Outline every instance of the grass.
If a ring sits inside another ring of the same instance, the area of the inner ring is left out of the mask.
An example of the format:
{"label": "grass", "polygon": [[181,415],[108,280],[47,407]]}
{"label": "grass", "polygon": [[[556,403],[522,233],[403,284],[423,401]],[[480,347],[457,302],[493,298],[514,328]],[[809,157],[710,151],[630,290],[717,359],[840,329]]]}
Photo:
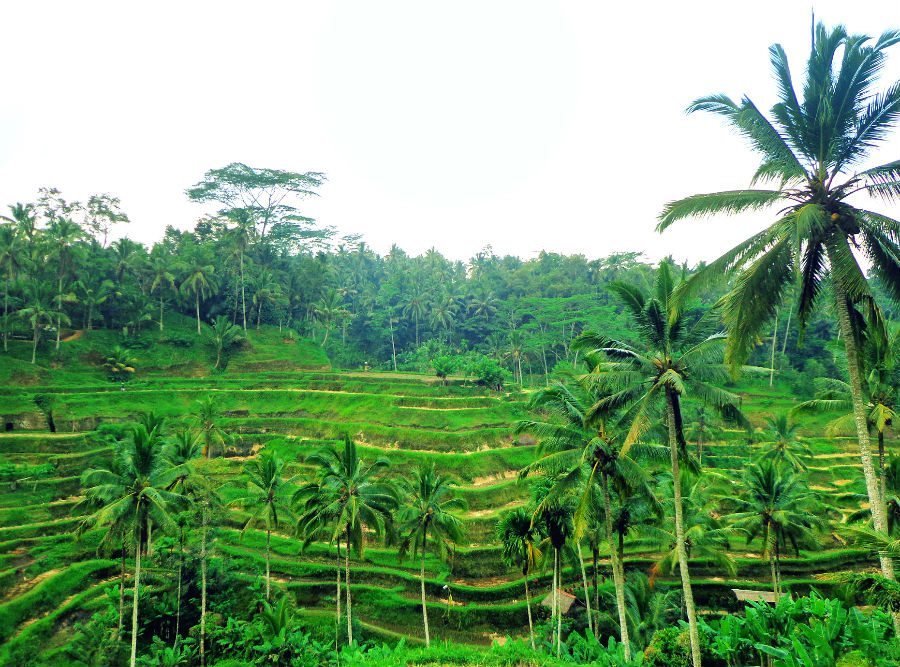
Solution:
{"label": "grass", "polygon": [[[26,577],[56,572],[0,607],[0,664],[11,661],[25,646],[44,645],[64,629],[63,621],[97,600],[96,581],[115,563],[97,558],[98,530],[73,540],[80,473],[87,467],[110,463],[118,424],[146,410],[169,416],[172,423],[187,423],[198,399],[211,394],[224,416],[222,424],[232,437],[226,454],[206,466],[217,484],[229,483],[241,473],[243,458],[265,446],[286,460],[289,475],[307,470],[304,458],[321,447],[340,446],[345,433],[356,439],[364,462],[385,458],[396,475],[408,475],[416,466],[434,464],[458,481],[457,493],[466,500],[467,543],[445,562],[430,554],[426,560],[426,587],[433,623],[439,636],[462,640],[483,643],[491,631],[519,633],[525,625],[522,573],[504,563],[494,535],[497,518],[528,500],[528,488],[515,473],[534,459],[536,448],[514,435],[514,423],[526,416],[527,392],[494,393],[458,379],[442,387],[434,377],[403,373],[361,373],[332,371],[320,347],[308,341],[291,341],[271,326],[250,333],[250,346],[233,354],[224,372],[213,372],[211,350],[197,338],[191,321],[175,318],[165,332],[146,331],[133,346],[139,370],[123,392],[102,370],[102,354],[121,339],[118,334],[98,330],[63,346],[60,362],[50,363],[46,348],[36,366],[29,365],[27,346],[15,342],[12,356],[0,357],[0,426],[12,425],[12,432],[0,432],[0,467],[8,473],[0,494],[0,596]],[[355,604],[367,636],[418,639],[420,625],[418,560],[400,560],[394,548],[368,547],[362,559],[353,558],[351,578]],[[272,538],[272,572],[303,606],[307,618],[331,620],[327,606],[334,600],[334,547],[316,543],[301,552],[299,540],[280,533]],[[827,490],[829,500],[845,510],[859,505],[852,493],[863,491],[852,438],[824,438],[828,414],[804,418],[802,434],[816,457],[810,464],[811,483]],[[736,578],[722,578],[720,569],[696,559],[692,563],[697,600],[711,609],[730,608],[733,587],[768,589],[768,564],[757,557],[761,545],[735,540],[733,547],[739,568]],[[873,567],[866,551],[834,547],[781,561],[787,585],[797,591],[829,586],[815,577],[822,572]],[[231,509],[216,541],[217,556],[240,570],[247,581],[258,580],[264,569],[264,533],[252,529],[240,538],[241,512]],[[766,416],[787,412],[796,402],[788,387],[746,381],[736,387],[759,437]],[[743,469],[760,444],[749,445],[747,433],[732,428],[705,446],[704,463],[730,476]],[[646,573],[654,562],[655,542],[630,536],[626,549],[626,568]],[[550,589],[549,571],[539,570],[530,580],[535,598]],[[563,581],[578,590],[581,571],[567,563]],[[678,584],[674,575],[656,580],[663,589]],[[446,605],[446,586],[450,586],[456,605]],[[59,432],[48,433],[48,409]],[[599,568],[609,574],[605,557]]]}

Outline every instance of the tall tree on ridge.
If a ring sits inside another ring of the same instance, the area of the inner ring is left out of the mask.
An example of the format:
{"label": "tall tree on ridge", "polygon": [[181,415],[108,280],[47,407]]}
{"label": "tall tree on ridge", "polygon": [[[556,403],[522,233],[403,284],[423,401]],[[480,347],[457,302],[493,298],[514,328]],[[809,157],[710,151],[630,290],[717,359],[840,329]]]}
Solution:
{"label": "tall tree on ridge", "polygon": [[[774,44],[769,51],[779,97],[768,119],[747,96],[738,103],[721,94],[701,98],[689,105],[688,112],[704,111],[719,115],[748,140],[763,159],[751,182],[773,184],[772,189],[747,189],[696,195],[665,205],[657,228],[660,232],[684,218],[780,207],[773,224],[734,247],[700,273],[701,277],[738,273],[734,287],[724,300],[723,314],[730,335],[725,358],[735,366],[746,358],[763,324],[771,319],[790,285],[797,282],[796,314],[801,327],[807,323],[829,277],[839,328],[847,356],[852,403],[862,466],[876,531],[886,532],[887,524],[871,450],[862,377],[858,307],[873,317],[879,313],[870,287],[854,252],[860,252],[892,295],[900,298],[900,220],[851,204],[850,196],[865,193],[895,203],[900,197],[900,160],[858,170],[874,148],[883,142],[900,117],[900,81],[879,93],[874,86],[886,60],[886,50],[900,42],[900,31],[887,31],[874,41],[863,35],[850,35],[841,25],[829,31],[822,23],[815,26],[801,98],[796,91],[783,46]],[[883,576],[894,579],[894,563],[885,554],[880,557]],[[900,632],[900,618],[894,624]]]}
{"label": "tall tree on ridge", "polygon": [[634,346],[594,333],[584,333],[576,341],[576,346],[598,360],[590,378],[601,397],[590,411],[599,414],[621,411],[620,428],[625,434],[619,455],[624,455],[649,430],[660,410],[664,411],[673,478],[676,548],[689,627],[693,667],[700,667],[701,661],[698,625],[690,578],[681,492],[681,464],[688,459],[681,404],[687,394],[721,411],[724,417],[746,423],[739,409],[740,397],[712,384],[728,380],[727,367],[719,361],[725,342],[724,335],[715,332],[716,324],[709,311],[699,316],[690,315],[676,294],[677,282],[669,262],[665,261],[658,267],[653,294],[624,282],[613,282],[609,287],[629,313],[639,341]]}
{"label": "tall tree on ridge", "polygon": [[438,472],[433,463],[429,466],[422,464],[412,475],[411,479],[405,478],[401,481],[400,492],[405,501],[398,515],[399,531],[403,536],[400,549],[401,558],[410,551],[421,556],[420,571],[421,599],[424,632],[426,647],[431,646],[425,590],[425,560],[429,547],[442,556],[461,541],[463,533],[462,521],[451,511],[466,509],[466,502],[454,494],[452,480]]}

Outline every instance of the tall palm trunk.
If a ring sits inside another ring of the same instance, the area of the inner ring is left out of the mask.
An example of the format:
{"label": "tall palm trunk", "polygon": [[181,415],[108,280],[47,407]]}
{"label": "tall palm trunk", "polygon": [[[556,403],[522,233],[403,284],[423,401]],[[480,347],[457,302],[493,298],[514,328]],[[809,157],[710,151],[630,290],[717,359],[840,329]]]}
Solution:
{"label": "tall palm trunk", "polygon": [[594,621],[592,617],[593,613],[590,598],[590,593],[584,561],[582,554],[582,550],[580,541],[576,541],[576,549],[581,571],[586,609],[588,624],[588,629],[592,635],[594,632]]}
{"label": "tall palm trunk", "polygon": [[270,593],[270,544],[271,530],[267,527],[266,534],[266,600],[269,601],[271,596]]}
{"label": "tall palm trunk", "polygon": [[771,544],[771,532],[773,529],[771,525],[766,526],[766,541],[769,559],[770,568],[770,572],[772,580],[773,591],[777,599],[780,595],[779,575],[776,560],[775,546]]}
{"label": "tall palm trunk", "polygon": [[624,568],[614,545],[611,503],[610,499],[608,478],[607,474],[601,474],[601,482],[603,495],[606,533],[609,546],[611,563],[620,629],[620,640],[624,647],[624,654],[626,661],[630,661],[631,657],[630,639],[627,621],[625,602],[625,595]]}
{"label": "tall palm trunk", "polygon": [[785,327],[782,345],[782,349],[781,353],[783,357],[786,353],[786,350],[788,342],[792,313],[792,308],[789,308],[787,322]]}
{"label": "tall palm trunk", "polygon": [[242,311],[243,325],[244,332],[247,332],[246,300],[245,290],[244,267],[244,254],[242,249],[240,255],[240,268],[241,290]]}
{"label": "tall palm trunk", "polygon": [[116,641],[120,640],[122,633],[124,618],[125,581],[126,573],[126,546],[123,538],[121,553],[121,564],[119,590],[118,627],[117,625]]}
{"label": "tall palm trunk", "polygon": [[160,315],[159,324],[159,330],[162,331],[164,330],[164,299],[161,291],[160,295],[159,306]]}
{"label": "tall palm trunk", "polygon": [[55,348],[58,353],[60,347],[60,334],[61,328],[62,306],[62,275],[60,275],[58,285],[57,305],[58,311],[57,318],[56,337]]}
{"label": "tall palm trunk", "polygon": [[202,511],[201,548],[201,602],[200,625],[200,642],[199,646],[200,660],[201,667],[205,667],[205,649],[206,627],[207,589],[207,511],[205,506]]}
{"label": "tall palm trunk", "polygon": [[778,322],[778,310],[776,307],[775,318],[773,328],[771,350],[771,352],[769,386],[772,387],[774,382],[775,362],[777,344]]}
{"label": "tall palm trunk", "polygon": [[[850,307],[844,287],[839,280],[833,280],[839,326],[842,332],[847,360],[854,417],[859,445],[861,462],[875,530],[887,534],[888,530],[884,505],[872,459],[865,403],[860,374],[858,353],[850,316]],[[879,557],[882,573],[887,579],[895,580],[893,562],[889,557],[882,553]],[[895,629],[900,631],[900,624],[895,616]]]}
{"label": "tall palm trunk", "polygon": [[561,654],[561,627],[562,623],[561,600],[560,590],[561,584],[560,551],[558,548],[555,548],[555,567],[557,574],[557,585],[555,589],[556,601],[557,624],[556,633],[556,655],[558,659]]}
{"label": "tall palm trunk", "polygon": [[698,628],[690,578],[688,560],[685,543],[685,532],[681,491],[681,479],[678,440],[676,434],[676,413],[675,398],[670,390],[666,391],[666,399],[668,426],[668,434],[673,478],[676,543],[676,547],[682,584],[685,609],[688,619],[690,641],[693,667],[701,667],[701,659]]}
{"label": "tall palm trunk", "polygon": [[135,667],[136,661],[136,657],[138,630],[139,596],[141,565],[141,542],[139,533],[136,546],[135,563],[135,570],[133,596],[131,639],[130,666]]}
{"label": "tall palm trunk", "polygon": [[389,322],[391,338],[392,356],[393,368],[394,372],[397,372],[396,349],[393,328],[392,323],[392,319],[389,314]]}
{"label": "tall palm trunk", "polygon": [[423,537],[420,571],[421,599],[423,618],[423,623],[426,647],[430,647],[430,638],[428,616],[426,601],[425,586],[425,558],[427,538],[427,532]]}
{"label": "tall palm trunk", "polygon": [[335,645],[336,651],[339,644],[341,609],[341,573],[340,550],[340,535],[338,535],[336,545],[336,609],[335,632]]}
{"label": "tall palm trunk", "polygon": [[36,350],[38,345],[39,335],[39,325],[37,322],[34,327],[33,336],[33,350],[31,362],[32,364],[36,364]]}
{"label": "tall palm trunk", "polygon": [[[598,571],[599,551],[599,546],[596,540],[593,540],[591,545],[593,566],[592,564],[592,578],[594,590],[594,606],[598,611],[598,615],[600,608],[600,595]],[[595,628],[595,638],[599,638],[599,621]]]}
{"label": "tall palm trunk", "polygon": [[8,345],[9,329],[8,325],[9,303],[10,279],[8,274],[5,281],[4,304],[4,310],[3,325],[4,329],[3,334],[4,352],[8,352]]}
{"label": "tall palm trunk", "polygon": [[199,291],[195,291],[195,308],[197,324],[197,332],[198,336],[201,335],[200,305]]}
{"label": "tall palm trunk", "polygon": [[530,595],[528,579],[529,570],[527,562],[523,568],[523,574],[525,585],[525,592],[529,631],[530,642],[532,650],[536,650],[535,638],[534,634],[533,621],[530,600]]}
{"label": "tall palm trunk", "polygon": [[351,540],[350,529],[349,523],[346,528],[346,543],[347,547],[345,553],[345,574],[346,596],[347,627],[348,633],[348,645],[352,646],[353,642],[352,629],[352,612],[350,582],[350,567],[349,560]]}
{"label": "tall palm trunk", "polygon": [[182,584],[184,553],[184,540],[183,527],[179,524],[179,554],[177,590],[176,607],[175,641],[177,644],[180,631],[181,608],[182,594]]}
{"label": "tall palm trunk", "polygon": [[887,517],[887,512],[886,469],[884,435],[884,430],[879,430],[878,435],[879,474],[880,489],[883,506],[883,511]]}

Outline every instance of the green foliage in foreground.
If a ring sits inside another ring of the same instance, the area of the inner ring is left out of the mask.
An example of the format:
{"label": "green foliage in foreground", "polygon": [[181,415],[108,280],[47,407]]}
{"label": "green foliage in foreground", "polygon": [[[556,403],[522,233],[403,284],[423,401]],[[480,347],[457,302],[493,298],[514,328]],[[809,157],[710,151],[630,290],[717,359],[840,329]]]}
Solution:
{"label": "green foliage in foreground", "polygon": [[[251,665],[282,665],[294,667],[331,667],[335,665],[385,667],[399,665],[479,665],[495,667],[548,667],[577,664],[589,664],[610,667],[685,667],[691,663],[686,624],[658,630],[647,648],[628,661],[623,658],[623,647],[613,638],[596,639],[569,627],[560,658],[551,656],[550,628],[538,626],[539,641],[535,650],[525,640],[509,639],[485,648],[445,642],[427,648],[414,645],[405,640],[391,641],[391,631],[382,632],[380,639],[361,626],[366,639],[335,651],[329,618],[305,615],[292,607],[286,596],[271,604],[261,601],[247,607],[256,611],[245,618],[228,617],[218,620],[210,630],[209,663],[217,667],[233,667]],[[719,620],[701,623],[701,640],[704,664],[710,667],[747,667],[765,662],[775,667],[888,667],[900,660],[900,643],[892,638],[890,616],[878,610],[871,615],[814,594],[794,601],[785,596],[777,605],[750,603],[743,616],[726,616]],[[143,666],[197,664],[197,650],[193,638],[183,638],[174,645],[156,638],[141,659]],[[56,665],[85,665],[73,649],[47,652]],[[99,610],[90,622],[79,626],[80,638],[92,636],[91,624],[108,623],[109,610]],[[25,657],[23,664],[34,665],[51,664],[39,658]],[[17,649],[16,656],[28,656]]]}

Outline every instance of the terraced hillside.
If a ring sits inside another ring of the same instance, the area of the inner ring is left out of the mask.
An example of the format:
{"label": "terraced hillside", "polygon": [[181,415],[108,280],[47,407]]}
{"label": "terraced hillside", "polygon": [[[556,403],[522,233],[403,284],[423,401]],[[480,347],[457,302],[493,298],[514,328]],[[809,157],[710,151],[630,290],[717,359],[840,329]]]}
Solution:
{"label": "terraced hillside", "polygon": [[[527,391],[492,392],[457,378],[444,386],[434,378],[406,374],[333,371],[315,344],[283,338],[275,328],[253,333],[253,346],[234,355],[225,373],[210,374],[207,352],[199,345],[156,343],[148,351],[125,389],[107,379],[96,361],[109,337],[99,333],[65,342],[60,369],[33,367],[20,358],[3,361],[0,397],[0,484],[0,664],[7,664],[18,647],[40,644],[42,660],[53,661],[73,639],[72,624],[96,606],[116,578],[119,562],[97,554],[98,532],[75,538],[81,472],[94,465],[108,463],[113,452],[109,426],[132,420],[150,409],[175,421],[186,420],[200,398],[212,395],[223,412],[222,426],[234,437],[214,454],[211,470],[222,484],[239,475],[245,459],[267,447],[289,462],[288,473],[303,472],[303,457],[325,444],[338,443],[345,433],[356,439],[366,460],[385,456],[401,474],[428,460],[459,480],[459,492],[466,500],[466,543],[447,564],[430,557],[425,564],[433,635],[481,645],[506,634],[522,634],[527,625],[522,575],[504,565],[493,535],[499,515],[528,501],[528,490],[515,473],[534,458],[535,444],[528,436],[514,436],[513,426],[526,415]],[[386,638],[405,636],[416,642],[420,634],[418,562],[400,560],[395,549],[372,545],[353,566],[353,607],[365,633]],[[334,602],[333,551],[316,543],[301,552],[301,543],[287,531],[272,538],[272,572],[277,585],[292,593],[308,617],[330,622]],[[851,440],[822,438],[820,421],[810,421],[805,434],[815,454],[810,480],[844,512],[859,507],[854,495],[863,491]],[[759,558],[759,544],[734,543],[739,574],[730,580],[711,563],[695,562],[692,571],[698,603],[712,610],[735,607],[731,588],[768,588],[769,564]],[[830,539],[825,550],[783,559],[786,587],[797,590],[828,585],[816,579],[820,573],[870,567],[863,553]],[[250,529],[241,537],[242,515],[235,509],[217,540],[214,554],[254,582],[263,570],[264,533]],[[730,431],[705,447],[704,464],[735,478],[752,453],[744,432]],[[758,427],[766,415],[787,411],[793,400],[778,388],[744,387],[745,407]],[[648,571],[656,559],[655,546],[633,539],[627,549],[627,568]],[[536,599],[549,591],[549,570],[531,584]],[[167,577],[165,563],[149,565],[151,584]],[[572,565],[566,569],[566,586],[574,591],[582,575]],[[677,585],[665,572],[656,582],[661,588]]]}

